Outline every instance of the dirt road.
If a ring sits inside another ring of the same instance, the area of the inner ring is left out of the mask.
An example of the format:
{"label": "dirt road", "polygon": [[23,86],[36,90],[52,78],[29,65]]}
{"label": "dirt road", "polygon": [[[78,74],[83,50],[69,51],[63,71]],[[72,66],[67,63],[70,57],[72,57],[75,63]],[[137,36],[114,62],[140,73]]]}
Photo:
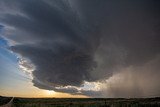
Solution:
{"label": "dirt road", "polygon": [[0,106],[1,107],[12,107],[12,103],[14,98],[14,96],[7,104]]}

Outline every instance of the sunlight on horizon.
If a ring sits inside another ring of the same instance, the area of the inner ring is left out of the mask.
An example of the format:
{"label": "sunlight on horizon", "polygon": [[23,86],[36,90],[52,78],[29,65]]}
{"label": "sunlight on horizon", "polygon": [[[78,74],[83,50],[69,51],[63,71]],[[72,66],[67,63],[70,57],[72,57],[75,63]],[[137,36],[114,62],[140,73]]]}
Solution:
{"label": "sunlight on horizon", "polygon": [[55,91],[51,90],[46,90],[46,94],[49,96],[56,94],[55,93]]}

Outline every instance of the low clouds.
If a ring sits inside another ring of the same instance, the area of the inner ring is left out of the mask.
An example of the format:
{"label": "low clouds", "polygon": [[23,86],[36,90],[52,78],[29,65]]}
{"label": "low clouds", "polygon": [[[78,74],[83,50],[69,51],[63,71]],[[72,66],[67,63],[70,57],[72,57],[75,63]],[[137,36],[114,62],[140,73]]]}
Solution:
{"label": "low clouds", "polygon": [[[110,96],[111,97],[126,97],[130,96],[137,97],[137,95],[149,95],[146,90],[151,90],[158,95],[160,94],[155,90],[159,90],[158,82],[155,82],[158,78],[155,79],[153,88],[146,87],[146,89],[142,90],[146,85],[146,81],[141,82],[146,76],[149,80],[153,79],[147,73],[151,73],[159,75],[159,70],[154,65],[160,64],[158,61],[153,64],[150,63],[153,59],[154,61],[160,53],[160,39],[159,35],[160,15],[159,1],[123,1],[89,0],[85,1],[77,0],[53,0],[55,1],[47,0],[38,0],[40,1],[32,0],[20,0],[22,1],[14,0],[10,1],[2,0],[0,3],[1,10],[0,11],[0,22],[1,26],[4,26],[5,32],[3,37],[12,42],[11,50],[25,59],[29,60],[30,65],[26,63],[22,65],[28,67],[26,66],[34,65],[34,70],[32,73],[34,86],[43,89],[53,90],[59,92],[64,92],[72,94],[83,94],[91,96],[104,97]],[[100,82],[104,85],[98,86],[102,89],[96,90],[91,90],[83,89],[83,85],[86,85],[85,81],[92,83],[93,82]],[[123,78],[127,78],[130,82],[125,84],[126,81],[121,80],[115,81],[110,78],[118,78],[119,73]],[[121,87],[118,85],[118,81],[122,81]],[[126,90],[128,90],[130,94],[125,94]],[[144,70],[150,65],[150,69]],[[145,63],[149,63],[146,67]],[[128,79],[130,74],[132,77]],[[109,83],[103,82],[105,81],[109,81]],[[140,83],[140,87],[136,85]],[[111,87],[107,88],[109,84]],[[136,80],[137,83],[133,84]],[[129,70],[128,72],[123,70]],[[140,79],[135,79],[136,77]]]}

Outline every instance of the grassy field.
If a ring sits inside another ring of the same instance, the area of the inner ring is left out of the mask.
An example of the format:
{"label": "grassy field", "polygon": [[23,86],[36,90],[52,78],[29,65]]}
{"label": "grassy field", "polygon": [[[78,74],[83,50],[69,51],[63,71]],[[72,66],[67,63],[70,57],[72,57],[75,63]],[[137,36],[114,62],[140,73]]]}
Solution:
{"label": "grassy field", "polygon": [[136,98],[131,99],[115,98],[96,98],[14,98],[13,103],[13,107],[160,107],[160,98],[148,98],[134,99]]}

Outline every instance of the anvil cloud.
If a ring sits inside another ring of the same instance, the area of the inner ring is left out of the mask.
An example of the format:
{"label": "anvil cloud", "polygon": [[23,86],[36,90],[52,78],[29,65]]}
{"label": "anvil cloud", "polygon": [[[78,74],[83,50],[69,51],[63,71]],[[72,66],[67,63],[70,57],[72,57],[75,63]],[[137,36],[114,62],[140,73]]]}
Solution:
{"label": "anvil cloud", "polygon": [[[4,27],[5,31],[3,38],[5,38],[12,43],[9,49],[20,56],[21,60],[28,60],[28,64],[20,64],[32,70],[33,82],[34,86],[43,89],[53,90],[59,92],[64,92],[74,94],[83,94],[91,96],[106,97],[103,95],[114,97],[122,97],[143,95],[149,95],[141,92],[147,92],[141,89],[146,86],[147,82],[142,80],[146,77],[150,80],[151,84],[154,84],[152,89],[146,88],[146,90],[152,90],[152,94],[160,95],[156,90],[160,90],[160,85],[155,81],[159,81],[160,79],[156,77],[154,82],[151,82],[153,77],[160,74],[159,62],[160,48],[160,7],[159,9],[160,2],[155,0],[142,0],[138,1],[130,0],[115,1],[101,0],[27,0],[0,0],[0,24]],[[99,90],[86,90],[81,87],[87,82],[100,82],[101,84]],[[141,82],[139,86],[133,83],[125,83],[124,79],[130,74],[134,77],[126,79],[133,81]],[[118,81],[111,79],[120,74],[123,79],[118,80],[125,86],[118,86]],[[118,93],[124,93],[126,88],[131,95],[125,94],[122,95]],[[151,68],[146,70],[147,66]],[[149,76],[150,73],[155,76]],[[110,88],[107,86],[111,85]]]}

